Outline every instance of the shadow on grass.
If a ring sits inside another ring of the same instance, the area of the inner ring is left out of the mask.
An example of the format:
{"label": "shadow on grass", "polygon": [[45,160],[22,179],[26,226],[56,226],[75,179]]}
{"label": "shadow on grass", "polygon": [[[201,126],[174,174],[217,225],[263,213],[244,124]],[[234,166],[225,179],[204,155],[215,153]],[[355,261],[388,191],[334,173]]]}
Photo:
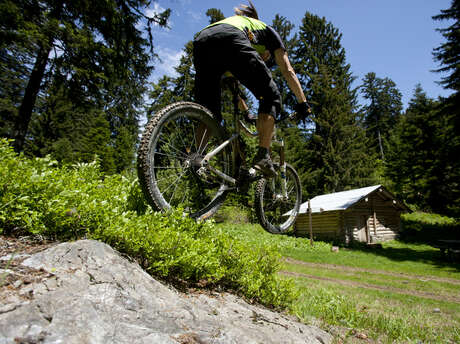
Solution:
{"label": "shadow on grass", "polygon": [[402,247],[388,246],[379,244],[371,246],[359,243],[355,243],[347,248],[360,251],[367,253],[385,257],[396,262],[412,261],[416,262],[420,262],[441,268],[446,268],[454,272],[460,272],[460,258],[458,255],[454,257],[442,253],[441,250],[434,248],[426,248],[427,243],[410,243],[402,241],[396,241],[397,245]]}

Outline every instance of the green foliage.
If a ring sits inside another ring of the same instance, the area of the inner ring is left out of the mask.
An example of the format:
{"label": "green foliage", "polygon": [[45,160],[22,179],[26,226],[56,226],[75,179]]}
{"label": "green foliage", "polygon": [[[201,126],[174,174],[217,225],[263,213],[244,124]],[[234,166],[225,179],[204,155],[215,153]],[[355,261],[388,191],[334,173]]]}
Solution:
{"label": "green foliage", "polygon": [[209,18],[209,24],[212,24],[218,21],[225,19],[225,17],[221,10],[220,10],[216,8],[211,8],[206,11],[206,16],[210,17]]}
{"label": "green foliage", "polygon": [[250,222],[251,215],[249,212],[250,210],[245,207],[237,206],[227,205],[227,201],[218,211],[214,216],[214,220],[218,223],[223,222],[227,224],[242,224]]}
{"label": "green foliage", "polygon": [[[298,39],[297,35],[293,30],[295,26],[286,18],[277,14],[273,20],[271,25],[274,29],[280,36],[284,44],[288,54],[290,61],[294,57],[292,56],[294,49],[298,43]],[[287,83],[281,73],[280,69],[275,67],[272,71],[273,78],[280,92],[282,101],[283,107],[289,107],[293,112],[294,106],[297,102],[293,93],[289,91]]]}
{"label": "green foliage", "polygon": [[313,253],[320,255],[331,252],[331,244],[323,242],[315,242],[313,246],[311,245],[310,240],[306,238],[283,235],[274,235],[267,232],[258,225],[240,224],[232,224],[226,223],[218,226],[221,228],[229,235],[233,238],[246,242],[252,246],[267,247],[272,247],[284,255],[289,255],[293,252],[297,251],[307,255]]}
{"label": "green foliage", "polygon": [[156,56],[153,50],[151,31],[153,25],[165,26],[170,10],[148,17],[145,13],[151,2],[146,0],[96,2],[87,0],[65,1],[44,1],[6,0],[0,4],[0,42],[0,114],[0,135],[16,139],[14,143],[17,151],[25,151],[29,155],[42,157],[49,154],[60,161],[67,162],[91,161],[96,153],[101,159],[103,170],[110,173],[121,171],[132,166],[138,133],[138,119],[148,78],[153,67],[151,63]]}
{"label": "green foliage", "polygon": [[367,130],[367,134],[370,139],[370,144],[373,149],[375,154],[379,154],[381,159],[385,161],[385,153],[388,147],[388,139],[393,128],[398,121],[402,110],[402,96],[395,83],[390,78],[380,78],[376,77],[375,73],[368,73],[363,79],[363,84],[361,87],[363,97],[369,101],[368,105],[363,107],[364,117],[364,126]]}
{"label": "green foliage", "polygon": [[292,282],[276,275],[280,265],[279,255],[273,247],[252,246],[243,240],[236,240],[216,227],[212,222],[198,223],[187,217],[179,210],[167,214],[152,212],[145,204],[137,180],[120,175],[104,176],[96,162],[56,168],[57,163],[48,157],[31,159],[16,155],[5,139],[0,139],[0,229],[4,232],[22,231],[63,240],[87,237],[104,241],[116,249],[137,259],[151,274],[172,280],[181,280],[234,290],[248,298],[270,305],[283,308],[290,306],[296,295]]}
{"label": "green foliage", "polygon": [[441,13],[432,18],[436,20],[451,20],[450,26],[446,28],[438,29],[446,40],[446,41],[434,50],[433,54],[436,60],[442,63],[442,67],[437,70],[437,72],[450,72],[450,74],[442,78],[441,84],[443,84],[445,88],[454,90],[458,93],[460,90],[460,37],[458,33],[460,18],[460,4],[458,0],[452,0],[450,8],[445,10],[441,10]]}
{"label": "green foliage", "polygon": [[295,69],[300,75],[300,80],[308,95],[307,99],[311,101],[313,113],[313,123],[309,124],[310,132],[307,138],[307,148],[303,155],[303,166],[297,166],[302,174],[307,177],[301,182],[306,185],[308,195],[316,195],[328,192],[336,192],[355,187],[365,186],[371,183],[369,179],[373,165],[373,156],[368,152],[365,131],[358,125],[356,109],[356,91],[350,87],[354,79],[350,71],[350,65],[346,63],[345,51],[341,44],[341,35],[338,29],[324,19],[307,12],[302,21],[302,25],[299,30],[299,40],[294,49],[294,57]]}
{"label": "green foliage", "polygon": [[433,214],[421,212],[413,212],[415,213],[403,214],[401,216],[401,239],[410,242],[422,242],[430,244],[436,243],[436,241],[441,239],[446,240],[446,239],[457,240],[460,236],[460,223],[458,220],[437,214]]}
{"label": "green foliage", "polygon": [[447,89],[451,89],[454,93],[446,99],[442,99],[442,107],[439,113],[440,122],[444,129],[439,134],[438,166],[435,176],[443,175],[441,183],[437,184],[443,188],[439,193],[441,199],[431,205],[435,206],[441,203],[443,213],[460,218],[460,159],[458,159],[458,153],[460,147],[460,47],[459,25],[460,23],[460,2],[457,0],[452,0],[450,8],[440,11],[442,12],[432,18],[439,21],[449,20],[449,27],[437,29],[446,40],[438,47],[434,49],[433,54],[435,58],[441,65],[437,72],[445,73],[440,83]]}
{"label": "green foliage", "polygon": [[455,131],[452,113],[438,101],[428,98],[422,88],[418,85],[415,90],[406,112],[401,118],[390,139],[391,147],[387,155],[385,170],[385,174],[392,180],[395,193],[418,209],[458,217],[460,213],[460,190],[457,152],[456,148],[460,143],[460,137]]}

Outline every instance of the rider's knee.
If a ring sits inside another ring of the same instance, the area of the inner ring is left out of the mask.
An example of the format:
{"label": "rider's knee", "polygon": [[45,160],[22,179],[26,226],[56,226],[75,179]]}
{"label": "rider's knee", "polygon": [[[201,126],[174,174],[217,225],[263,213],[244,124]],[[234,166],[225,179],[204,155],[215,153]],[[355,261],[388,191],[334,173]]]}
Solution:
{"label": "rider's knee", "polygon": [[268,114],[272,116],[276,119],[278,114],[280,113],[281,107],[281,96],[276,85],[272,79],[270,83],[263,94],[259,99],[259,113],[263,113]]}

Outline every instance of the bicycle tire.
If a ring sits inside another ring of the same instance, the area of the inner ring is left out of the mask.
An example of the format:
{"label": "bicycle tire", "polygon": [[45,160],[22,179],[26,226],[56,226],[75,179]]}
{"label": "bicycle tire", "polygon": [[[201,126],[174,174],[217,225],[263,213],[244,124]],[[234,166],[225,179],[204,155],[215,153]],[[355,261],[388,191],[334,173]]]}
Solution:
{"label": "bicycle tire", "polygon": [[262,179],[257,183],[255,191],[255,211],[260,225],[267,231],[274,234],[282,234],[288,232],[291,227],[294,223],[299,213],[302,197],[300,178],[294,168],[290,165],[286,163],[286,173],[285,175],[287,187],[287,198],[282,197],[281,184],[283,180],[279,165],[275,164],[275,168],[278,172],[278,176],[268,179]]}
{"label": "bicycle tire", "polygon": [[[203,157],[205,153],[224,141],[225,134],[224,130],[215,120],[207,109],[195,103],[189,102],[179,102],[170,105],[161,110],[152,118],[146,126],[138,149],[137,168],[140,185],[149,204],[156,210],[166,211],[181,206],[186,214],[197,220],[204,220],[214,215],[227,196],[227,188],[223,182],[209,182],[200,177],[196,172],[198,164],[193,162]],[[214,164],[227,174],[231,172],[231,148],[227,147],[212,159]],[[197,128],[203,123],[206,129],[202,137],[206,136],[209,130],[209,141],[203,145],[203,140],[198,144]],[[170,188],[173,188],[172,194],[168,194]]]}

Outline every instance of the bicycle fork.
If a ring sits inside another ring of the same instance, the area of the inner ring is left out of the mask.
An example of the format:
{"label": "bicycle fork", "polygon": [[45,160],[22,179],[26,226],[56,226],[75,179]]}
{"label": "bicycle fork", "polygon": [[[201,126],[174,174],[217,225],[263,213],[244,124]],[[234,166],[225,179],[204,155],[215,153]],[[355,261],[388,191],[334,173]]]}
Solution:
{"label": "bicycle fork", "polygon": [[[277,194],[276,197],[280,197],[283,201],[288,199],[287,189],[287,185],[286,170],[287,170],[285,158],[285,151],[284,149],[285,145],[284,140],[280,139],[281,140],[277,140],[275,136],[272,142],[273,145],[279,148],[280,163],[281,193],[282,194]],[[273,179],[272,178],[271,182],[273,190],[275,190],[275,180]]]}
{"label": "bicycle fork", "polygon": [[237,180],[229,176],[213,167],[209,164],[209,160],[220,152],[226,147],[239,137],[239,133],[235,133],[228,139],[209,153],[205,155],[201,162],[201,166],[198,171],[198,174],[205,176],[207,170],[212,172],[225,181],[236,186]]}

